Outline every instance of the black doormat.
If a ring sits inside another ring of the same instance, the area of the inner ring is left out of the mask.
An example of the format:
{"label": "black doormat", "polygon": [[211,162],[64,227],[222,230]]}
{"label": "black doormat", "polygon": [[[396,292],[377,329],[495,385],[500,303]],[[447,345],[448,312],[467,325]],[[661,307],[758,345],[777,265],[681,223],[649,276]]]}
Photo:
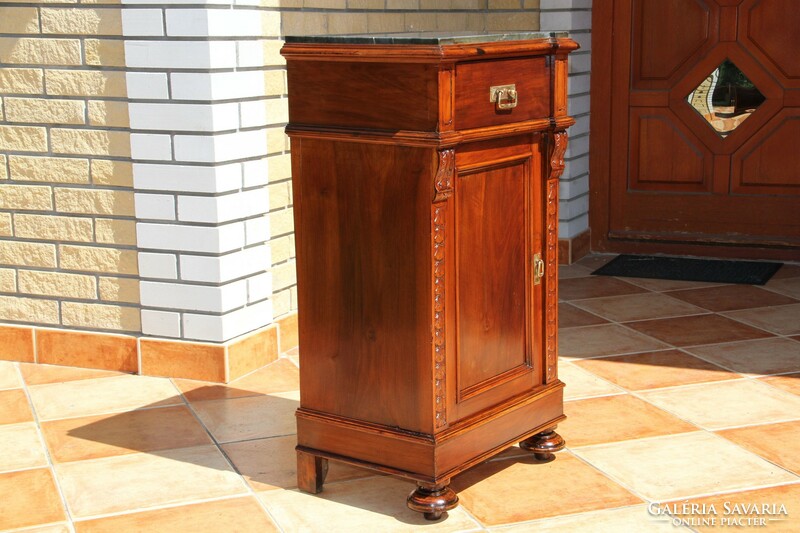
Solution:
{"label": "black doormat", "polygon": [[782,265],[782,263],[746,261],[694,259],[678,257],[620,255],[591,274],[597,275],[674,280],[695,281],[736,284],[764,285]]}

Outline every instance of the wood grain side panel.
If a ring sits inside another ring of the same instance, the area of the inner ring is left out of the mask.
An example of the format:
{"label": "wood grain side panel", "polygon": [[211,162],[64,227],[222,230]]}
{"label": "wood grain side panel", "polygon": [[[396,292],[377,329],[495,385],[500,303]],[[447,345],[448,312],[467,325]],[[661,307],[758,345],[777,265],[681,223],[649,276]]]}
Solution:
{"label": "wood grain side panel", "polygon": [[384,130],[402,130],[435,131],[439,119],[438,65],[310,61],[289,61],[287,69],[287,79],[291,97],[289,101],[289,120],[294,125],[310,125],[333,126],[341,128],[368,128]]}
{"label": "wood grain side panel", "polygon": [[304,361],[300,371],[302,407],[420,432],[432,432],[433,403],[432,390],[430,280],[430,208],[436,152],[427,149],[302,139],[293,145],[293,158],[298,281],[300,350]]}
{"label": "wood grain side panel", "polygon": [[[455,83],[455,128],[460,130],[525,121],[550,116],[550,101],[545,95],[549,95],[550,79],[550,71],[547,57],[524,58],[457,63]],[[497,110],[495,104],[489,101],[490,86],[515,84],[518,95],[518,106],[508,110]]]}

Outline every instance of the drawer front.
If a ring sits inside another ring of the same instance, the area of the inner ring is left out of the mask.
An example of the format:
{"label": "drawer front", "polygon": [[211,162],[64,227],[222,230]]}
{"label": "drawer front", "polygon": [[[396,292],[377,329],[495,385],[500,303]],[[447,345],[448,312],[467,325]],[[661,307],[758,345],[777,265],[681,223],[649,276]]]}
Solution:
{"label": "drawer front", "polygon": [[[550,113],[550,70],[547,65],[547,57],[532,57],[459,63],[456,67],[455,92],[455,128],[461,130],[512,123],[548,117]],[[513,85],[517,95],[515,107],[510,107],[511,101],[503,97],[500,103],[508,107],[502,110],[497,103],[490,101],[490,92],[492,87]]]}
{"label": "drawer front", "polygon": [[289,120],[292,125],[331,127],[353,129],[435,131],[438,119],[437,66],[423,64],[305,61],[293,61],[288,63],[287,77],[290,94],[289,103]]}

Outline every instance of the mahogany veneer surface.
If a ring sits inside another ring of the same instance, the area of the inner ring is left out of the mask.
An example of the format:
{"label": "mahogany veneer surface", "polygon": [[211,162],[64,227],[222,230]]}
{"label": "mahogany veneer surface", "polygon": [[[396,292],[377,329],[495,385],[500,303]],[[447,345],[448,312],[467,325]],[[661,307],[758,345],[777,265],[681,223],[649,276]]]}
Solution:
{"label": "mahogany veneer surface", "polygon": [[[573,122],[566,114],[566,59],[578,45],[562,35],[525,34],[476,38],[416,36],[379,38],[289,38],[282,52],[287,60],[298,276],[301,407],[298,411],[299,486],[312,493],[321,490],[328,459],[335,459],[414,479],[422,483],[408,505],[434,519],[456,502],[447,485],[451,476],[534,434],[551,430],[563,417],[562,386],[556,371],[557,255],[557,190],[567,140],[563,130]],[[518,92],[517,107],[500,109],[488,99],[490,86],[512,84]]]}

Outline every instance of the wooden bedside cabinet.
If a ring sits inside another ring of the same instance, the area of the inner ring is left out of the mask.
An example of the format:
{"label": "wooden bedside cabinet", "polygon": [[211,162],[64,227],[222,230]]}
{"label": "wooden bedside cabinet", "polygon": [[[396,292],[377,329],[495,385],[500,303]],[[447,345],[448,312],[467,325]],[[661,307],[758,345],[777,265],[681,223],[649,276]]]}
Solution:
{"label": "wooden bedside cabinet", "polygon": [[415,480],[419,487],[407,499],[410,507],[435,520],[458,503],[449,478],[519,442],[543,460],[564,446],[554,429],[563,416],[562,384],[557,377],[557,228],[558,185],[567,139],[564,130],[574,122],[566,113],[567,55],[578,45],[562,34],[521,33],[496,35],[404,34],[288,38],[282,52],[287,61],[289,108],[297,260],[301,398],[297,416],[298,486],[312,494],[321,491],[329,458]]}

